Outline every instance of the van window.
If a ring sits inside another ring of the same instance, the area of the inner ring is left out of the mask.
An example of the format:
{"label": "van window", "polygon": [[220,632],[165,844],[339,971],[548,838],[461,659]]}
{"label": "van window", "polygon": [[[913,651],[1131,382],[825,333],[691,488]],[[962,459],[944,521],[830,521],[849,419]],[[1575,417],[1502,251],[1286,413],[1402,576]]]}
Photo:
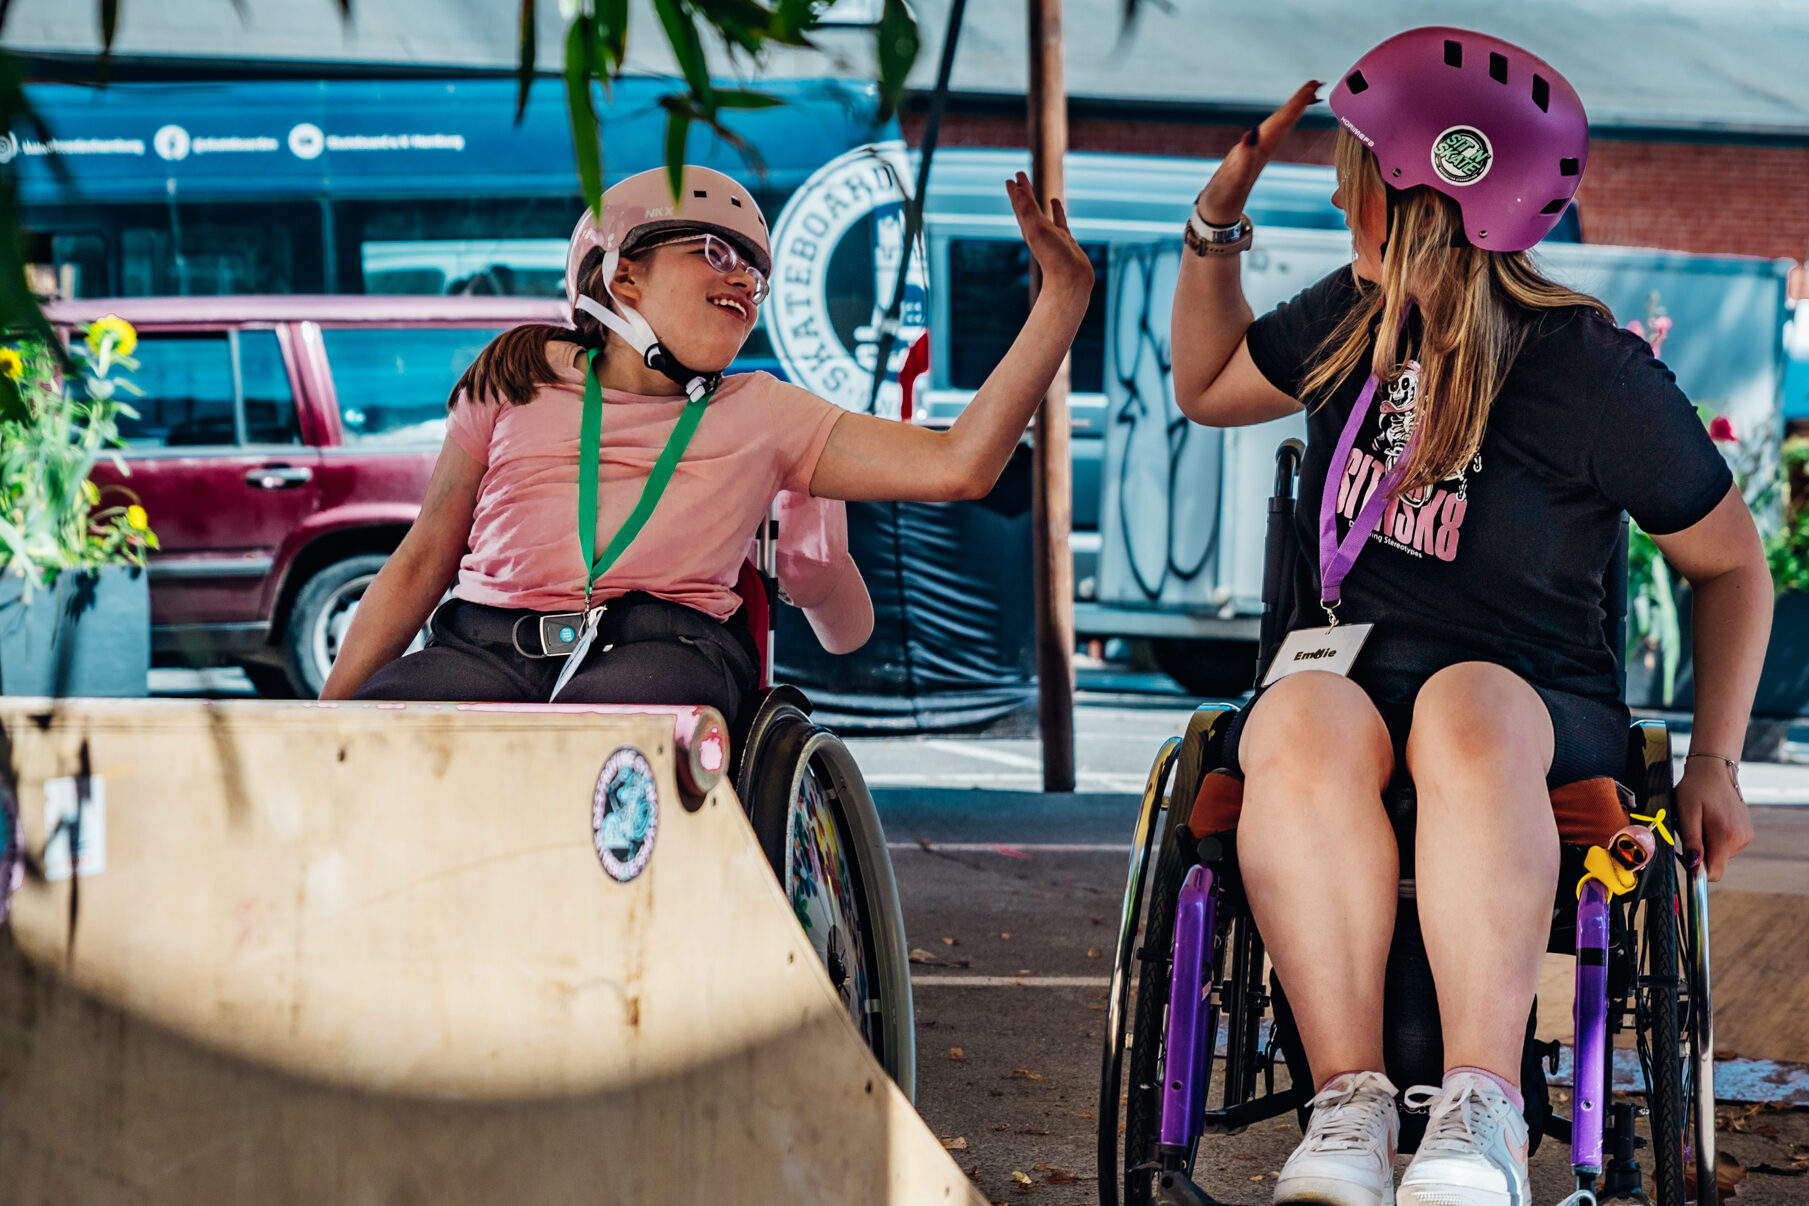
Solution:
{"label": "van window", "polygon": [[171,334],[141,333],[135,353],[139,368],[128,376],[144,395],[124,398],[139,417],[119,416],[120,435],[131,447],[231,447],[241,443],[290,445],[301,442],[295,403],[277,334],[268,328],[249,330]]}
{"label": "van window", "polygon": [[346,443],[437,444],[444,440],[448,397],[453,387],[482,349],[500,332],[498,328],[364,326],[353,328],[328,328],[321,331],[334,383]]}
{"label": "van window", "polygon": [[[957,389],[977,389],[1005,355],[1029,314],[1029,248],[1019,240],[983,239],[952,239],[949,244],[949,387]],[[1071,391],[1081,393],[1104,392],[1105,315],[1107,276],[1107,247],[1103,244],[1083,244],[1096,273],[1088,308],[1072,347]]]}

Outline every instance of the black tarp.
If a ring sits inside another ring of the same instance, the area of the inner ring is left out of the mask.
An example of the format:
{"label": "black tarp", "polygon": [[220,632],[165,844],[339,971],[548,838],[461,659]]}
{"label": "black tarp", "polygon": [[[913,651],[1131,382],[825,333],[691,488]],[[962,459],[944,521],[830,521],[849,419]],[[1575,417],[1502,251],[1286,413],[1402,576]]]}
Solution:
{"label": "black tarp", "polygon": [[777,680],[801,687],[814,703],[818,722],[845,735],[986,729],[995,732],[1032,732],[1035,726],[1034,615],[1031,539],[1031,467],[1027,449],[1018,449],[991,494],[977,501],[950,503],[852,503],[848,505],[849,546],[874,601],[874,634],[860,650],[838,657],[824,652],[799,610],[781,604],[775,620]]}

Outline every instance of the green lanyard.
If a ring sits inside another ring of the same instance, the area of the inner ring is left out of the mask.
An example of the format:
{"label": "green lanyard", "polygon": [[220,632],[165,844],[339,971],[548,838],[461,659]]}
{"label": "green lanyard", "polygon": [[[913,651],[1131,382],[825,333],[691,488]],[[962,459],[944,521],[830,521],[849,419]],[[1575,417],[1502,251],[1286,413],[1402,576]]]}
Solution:
{"label": "green lanyard", "polygon": [[652,468],[636,506],[600,556],[596,552],[597,503],[602,411],[602,390],[593,366],[598,350],[589,351],[581,429],[578,517],[581,552],[590,571],[586,585],[586,607],[588,611],[590,590],[634,540],[649,519],[668,484],[714,392],[688,403],[683,409],[663,449]]}

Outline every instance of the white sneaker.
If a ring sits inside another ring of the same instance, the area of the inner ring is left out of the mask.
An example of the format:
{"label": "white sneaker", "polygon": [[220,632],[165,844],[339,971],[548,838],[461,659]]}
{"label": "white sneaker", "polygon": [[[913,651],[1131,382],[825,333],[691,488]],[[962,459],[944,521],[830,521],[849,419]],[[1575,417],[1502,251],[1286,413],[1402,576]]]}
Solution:
{"label": "white sneaker", "polygon": [[1400,1206],[1528,1206],[1528,1128],[1523,1116],[1492,1079],[1473,1073],[1456,1073],[1447,1078],[1442,1089],[1425,1086],[1410,1089],[1404,1097],[1408,1107],[1430,1106],[1426,1136],[1402,1178],[1399,1197]]}
{"label": "white sneaker", "polygon": [[1393,1162],[1398,1146],[1399,1121],[1394,1086],[1382,1073],[1368,1071],[1343,1074],[1327,1084],[1312,1100],[1312,1116],[1304,1138],[1285,1164],[1275,1188],[1274,1203],[1312,1203],[1324,1206],[1390,1206],[1394,1203]]}

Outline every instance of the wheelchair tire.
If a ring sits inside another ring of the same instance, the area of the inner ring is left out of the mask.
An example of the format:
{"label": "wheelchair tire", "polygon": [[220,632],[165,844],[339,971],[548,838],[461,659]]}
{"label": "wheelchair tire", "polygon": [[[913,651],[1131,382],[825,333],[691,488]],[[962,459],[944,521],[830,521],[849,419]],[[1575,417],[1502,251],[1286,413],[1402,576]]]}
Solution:
{"label": "wheelchair tire", "polygon": [[1686,982],[1679,939],[1679,906],[1675,855],[1663,848],[1651,864],[1641,918],[1642,956],[1636,983],[1636,1019],[1647,1086],[1647,1102],[1652,1139],[1653,1199],[1657,1206],[1684,1206],[1687,1197],[1684,1176],[1684,1138],[1692,1110],[1685,1088],[1687,1076],[1679,1017],[1690,1004],[1681,989]]}
{"label": "wheelchair tire", "polygon": [[915,1093],[915,1042],[908,956],[900,902],[882,827],[870,793],[848,749],[835,734],[813,724],[801,708],[787,705],[764,717],[757,743],[746,750],[750,763],[743,768],[744,807],[784,893],[856,1026],[887,1073],[911,1101]]}
{"label": "wheelchair tire", "polygon": [[[1125,1101],[1124,1164],[1125,1173],[1124,1200],[1127,1206],[1147,1206],[1153,1199],[1159,1173],[1163,1067],[1177,895],[1188,872],[1198,862],[1197,849],[1184,827],[1185,810],[1169,805],[1152,881],[1142,940]],[[1195,1153],[1190,1151],[1182,1171],[1191,1172]]]}
{"label": "wheelchair tire", "polygon": [[1120,1206],[1120,1107],[1131,979],[1139,963],[1140,924],[1151,855],[1161,848],[1155,838],[1181,739],[1170,736],[1159,750],[1147,781],[1134,834],[1111,982],[1097,1117],[1097,1164],[1098,1190],[1101,1206]]}

